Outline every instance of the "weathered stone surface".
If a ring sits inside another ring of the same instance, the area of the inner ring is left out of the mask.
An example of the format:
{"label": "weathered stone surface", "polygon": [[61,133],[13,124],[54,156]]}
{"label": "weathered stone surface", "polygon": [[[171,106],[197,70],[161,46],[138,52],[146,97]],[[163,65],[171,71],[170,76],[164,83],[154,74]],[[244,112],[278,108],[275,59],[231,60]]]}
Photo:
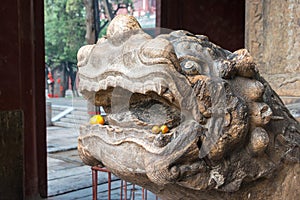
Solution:
{"label": "weathered stone surface", "polygon": [[[293,198],[300,194],[296,189],[299,185],[300,139],[300,126],[270,86],[259,73],[253,58],[246,49],[229,52],[210,42],[206,36],[193,34],[186,31],[176,31],[153,38],[141,30],[135,19],[122,16],[115,19],[124,22],[121,26],[116,26],[120,21],[112,21],[113,30],[118,32],[116,38],[111,33],[108,38],[103,38],[95,45],[83,46],[78,53],[78,62],[80,83],[79,90],[90,102],[103,106],[107,114],[106,124],[82,126],[78,140],[78,150],[83,161],[89,165],[101,164],[108,168],[115,174],[121,178],[149,189],[163,199],[272,199]],[[170,130],[166,133],[152,131],[153,126],[167,125]],[[294,182],[293,187],[287,187],[288,182]]]}
{"label": "weathered stone surface", "polygon": [[296,96],[300,97],[300,2],[290,0],[286,1],[278,0],[246,0],[246,17],[245,46],[250,52],[258,66],[260,72],[280,96]]}

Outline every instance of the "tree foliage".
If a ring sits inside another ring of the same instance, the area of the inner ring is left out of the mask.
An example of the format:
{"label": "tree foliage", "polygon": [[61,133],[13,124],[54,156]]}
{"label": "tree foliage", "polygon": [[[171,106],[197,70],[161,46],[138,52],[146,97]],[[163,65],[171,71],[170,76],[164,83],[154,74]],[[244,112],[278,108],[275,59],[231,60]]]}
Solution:
{"label": "tree foliage", "polygon": [[[94,0],[83,0],[86,10],[86,37],[88,44],[92,44],[97,41],[97,39],[102,37],[107,34],[106,33],[107,26],[115,15],[117,15],[119,10],[122,9],[127,9],[127,13],[132,14],[133,6],[133,0],[97,0],[96,2],[96,6]],[[95,19],[95,13],[99,14],[99,17]],[[98,10],[94,9],[98,6]]]}
{"label": "tree foliage", "polygon": [[[86,43],[86,37],[85,37],[87,28],[86,27],[86,18],[87,12],[91,10],[85,10],[84,0],[45,0],[45,7],[44,11],[45,17],[45,51],[46,55],[45,59],[47,66],[53,67],[64,64],[69,63],[76,63],[76,56],[78,49]],[[119,8],[133,8],[133,0],[108,0],[108,6],[109,10],[114,16],[117,12]],[[109,21],[105,18],[100,18],[99,26],[101,27],[99,37],[102,37],[106,32],[107,25]],[[107,16],[107,14],[104,10],[103,0],[99,0],[99,4],[100,10],[99,14],[103,16]],[[88,23],[92,23],[90,26],[94,28],[93,19]],[[117,11],[112,8],[116,8],[117,6]],[[92,12],[90,15],[93,16]]]}
{"label": "tree foliage", "polygon": [[59,65],[63,63],[76,63],[76,55],[79,48],[85,44],[85,11],[84,6],[82,0],[45,0],[45,40],[46,64],[51,67]]}

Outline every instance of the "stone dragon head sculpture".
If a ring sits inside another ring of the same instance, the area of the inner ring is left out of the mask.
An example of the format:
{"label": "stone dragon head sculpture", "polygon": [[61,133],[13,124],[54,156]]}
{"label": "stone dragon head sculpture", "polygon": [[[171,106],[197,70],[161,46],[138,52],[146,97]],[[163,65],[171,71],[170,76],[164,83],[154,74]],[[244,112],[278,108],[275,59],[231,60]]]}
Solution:
{"label": "stone dragon head sculpture", "polygon": [[[98,106],[103,106],[106,113],[105,125],[87,125],[81,127],[78,146],[80,156],[87,165],[103,165],[121,178],[140,185],[150,190],[163,199],[246,199],[275,198],[288,197],[290,188],[285,185],[294,180],[294,188],[299,187],[299,160],[300,128],[299,123],[291,115],[278,96],[260,75],[252,57],[245,48],[232,53],[210,42],[206,36],[193,34],[182,30],[160,35],[154,38],[143,31],[134,17],[123,15],[119,15],[112,21],[107,30],[107,37],[100,39],[97,44],[84,46],[78,51],[78,62],[80,83],[79,90],[87,100]],[[153,133],[152,127],[156,125],[167,125],[170,130],[166,133]]]}

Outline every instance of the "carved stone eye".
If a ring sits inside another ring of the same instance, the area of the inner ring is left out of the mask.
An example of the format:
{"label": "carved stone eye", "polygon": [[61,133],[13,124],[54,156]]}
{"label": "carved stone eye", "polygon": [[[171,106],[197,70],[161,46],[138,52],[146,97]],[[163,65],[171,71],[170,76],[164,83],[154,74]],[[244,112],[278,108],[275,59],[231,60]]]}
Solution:
{"label": "carved stone eye", "polygon": [[181,63],[182,70],[185,74],[190,75],[195,75],[200,73],[198,71],[200,67],[198,63],[194,61],[186,60]]}

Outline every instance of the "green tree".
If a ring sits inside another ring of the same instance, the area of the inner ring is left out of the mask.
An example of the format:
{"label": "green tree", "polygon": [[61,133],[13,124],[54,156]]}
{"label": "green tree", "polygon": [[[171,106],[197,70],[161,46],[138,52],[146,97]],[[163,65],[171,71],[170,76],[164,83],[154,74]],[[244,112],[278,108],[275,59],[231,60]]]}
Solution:
{"label": "green tree", "polygon": [[126,8],[129,14],[133,9],[133,0],[83,0],[85,6],[86,14],[86,36],[85,36],[88,44],[94,44],[97,40],[97,39],[102,37],[102,36],[106,35],[106,30],[109,23],[115,16],[119,10],[119,9],[123,8],[122,9]]}
{"label": "green tree", "polygon": [[85,10],[84,5],[82,0],[45,0],[45,50],[46,56],[45,61],[48,66],[52,67],[64,64],[76,63],[76,55],[79,48],[85,44]]}

